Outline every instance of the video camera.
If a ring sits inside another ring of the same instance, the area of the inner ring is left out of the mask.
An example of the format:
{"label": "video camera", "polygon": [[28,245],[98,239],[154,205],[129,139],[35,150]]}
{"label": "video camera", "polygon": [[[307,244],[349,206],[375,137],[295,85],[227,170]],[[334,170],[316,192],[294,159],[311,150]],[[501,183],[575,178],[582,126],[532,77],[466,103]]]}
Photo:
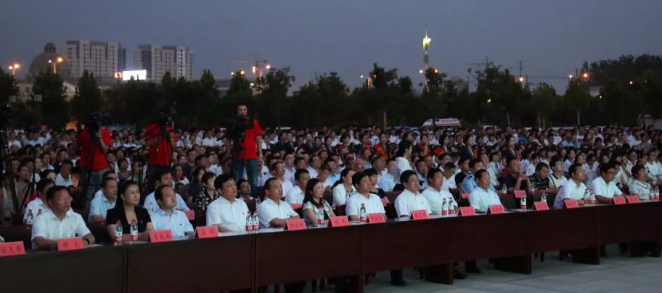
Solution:
{"label": "video camera", "polygon": [[240,149],[243,149],[243,145],[245,140],[245,134],[246,130],[253,129],[254,127],[253,119],[250,115],[246,117],[236,117],[230,121],[230,125],[228,128],[230,137],[235,141],[235,145]]}
{"label": "video camera", "polygon": [[5,128],[7,128],[12,120],[13,116],[14,118],[15,111],[11,105],[9,104],[5,104],[0,111],[0,127]]}
{"label": "video camera", "polygon": [[86,120],[85,126],[91,133],[95,133],[99,131],[99,127],[105,123],[109,119],[108,114],[101,112],[95,112],[89,114]]}

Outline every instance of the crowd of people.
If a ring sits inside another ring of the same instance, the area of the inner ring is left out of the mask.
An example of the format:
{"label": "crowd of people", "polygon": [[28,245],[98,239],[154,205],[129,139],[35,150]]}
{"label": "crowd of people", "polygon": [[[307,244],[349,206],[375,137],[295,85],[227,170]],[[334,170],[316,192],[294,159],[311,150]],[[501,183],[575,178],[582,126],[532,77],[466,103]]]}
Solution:
{"label": "crowd of people", "polygon": [[[90,121],[84,130],[59,132],[48,129],[9,132],[0,199],[0,218],[4,225],[32,224],[32,242],[35,249],[55,249],[57,239],[79,236],[88,244],[96,242],[89,225],[104,225],[112,240],[148,240],[150,230],[171,230],[174,236],[185,237],[194,233],[186,211],[205,216],[207,226],[216,226],[221,233],[244,231],[253,218],[263,228],[284,228],[288,220],[301,218],[310,226],[336,216],[339,210],[353,221],[359,221],[367,214],[386,214],[387,193],[400,192],[393,204],[398,217],[410,217],[413,211],[421,210],[440,215],[449,209],[456,211],[464,198],[477,212],[484,212],[492,205],[501,205],[500,197],[522,189],[530,200],[554,193],[553,208],[562,208],[565,199],[609,204],[612,198],[626,194],[638,195],[643,201],[658,193],[662,179],[662,132],[653,128],[619,127],[517,128],[406,128],[354,127],[335,129],[325,127],[312,129],[262,128],[257,119],[250,117],[246,104],[238,104],[236,117],[228,127],[202,130],[175,129],[165,121],[157,121],[144,129],[107,130]],[[396,285],[405,285],[401,271],[392,271],[390,281]],[[466,273],[480,273],[475,262],[466,262]],[[256,211],[249,209],[249,201],[256,201]],[[456,278],[464,278],[465,274],[456,270]]]}

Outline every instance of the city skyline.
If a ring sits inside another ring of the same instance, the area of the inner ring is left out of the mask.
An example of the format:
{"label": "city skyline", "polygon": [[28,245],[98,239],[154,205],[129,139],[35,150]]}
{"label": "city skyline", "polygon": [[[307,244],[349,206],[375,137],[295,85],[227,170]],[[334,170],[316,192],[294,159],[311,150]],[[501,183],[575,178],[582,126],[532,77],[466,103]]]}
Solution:
{"label": "city skyline", "polygon": [[[523,61],[523,73],[532,77],[531,82],[547,82],[564,89],[566,81],[561,78],[573,73],[583,62],[617,58],[625,54],[662,54],[662,43],[657,28],[662,27],[662,21],[657,16],[662,10],[662,2],[649,0],[628,1],[598,0],[577,2],[568,0],[541,3],[529,1],[423,1],[401,3],[396,1],[372,1],[352,2],[350,6],[337,3],[311,3],[304,1],[273,3],[260,1],[247,3],[191,1],[182,6],[175,0],[157,1],[98,3],[92,8],[80,7],[85,1],[69,1],[66,5],[47,1],[25,2],[10,0],[0,12],[0,32],[12,41],[0,46],[0,61],[4,70],[15,61],[23,65],[17,76],[23,77],[31,60],[40,53],[45,43],[53,42],[59,47],[68,40],[97,40],[122,43],[130,60],[140,44],[162,44],[188,47],[195,53],[194,78],[199,78],[203,69],[210,69],[218,79],[230,78],[230,72],[239,69],[250,70],[250,66],[235,61],[255,58],[266,59],[275,67],[290,67],[297,79],[293,89],[324,73],[337,72],[350,87],[361,85],[360,76],[368,73],[374,62],[388,68],[397,68],[399,74],[412,77],[416,86],[423,81],[418,72],[423,67],[421,41],[426,29],[432,40],[429,65],[453,77],[467,78],[467,69],[487,58],[519,75],[519,61]],[[30,11],[32,17],[24,17],[23,11]],[[127,69],[136,68],[127,61]],[[549,77],[537,80],[533,76]]]}

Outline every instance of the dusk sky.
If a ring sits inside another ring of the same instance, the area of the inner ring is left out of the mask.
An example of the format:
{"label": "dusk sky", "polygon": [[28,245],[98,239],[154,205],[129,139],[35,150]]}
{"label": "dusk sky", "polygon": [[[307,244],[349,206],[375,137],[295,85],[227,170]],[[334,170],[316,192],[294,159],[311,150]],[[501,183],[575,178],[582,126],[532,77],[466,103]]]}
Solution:
{"label": "dusk sky", "polygon": [[304,0],[258,1],[182,0],[120,0],[108,1],[86,0],[3,0],[0,6],[0,34],[3,40],[0,49],[0,62],[6,72],[8,64],[16,61],[24,65],[18,77],[25,74],[31,60],[40,53],[47,42],[54,42],[59,51],[66,40],[120,41],[127,50],[127,68],[133,69],[133,53],[139,44],[183,45],[194,51],[194,76],[198,79],[203,69],[211,69],[217,78],[230,78],[230,72],[242,68],[249,70],[251,65],[234,63],[238,59],[253,59],[256,53],[276,67],[290,67],[296,78],[295,89],[322,73],[335,71],[353,88],[361,83],[359,76],[369,72],[374,61],[388,68],[397,68],[400,75],[410,75],[417,86],[422,80],[417,70],[423,67],[421,41],[426,27],[432,40],[431,65],[452,76],[466,78],[470,63],[484,62],[486,55],[495,63],[518,72],[518,60],[524,61],[524,73],[533,76],[559,77],[543,79],[530,78],[532,82],[548,82],[563,90],[566,82],[562,77],[574,72],[583,62],[617,57],[623,54],[662,54],[662,0],[517,0],[489,1],[485,0],[421,1],[382,0],[376,1],[326,1]]}

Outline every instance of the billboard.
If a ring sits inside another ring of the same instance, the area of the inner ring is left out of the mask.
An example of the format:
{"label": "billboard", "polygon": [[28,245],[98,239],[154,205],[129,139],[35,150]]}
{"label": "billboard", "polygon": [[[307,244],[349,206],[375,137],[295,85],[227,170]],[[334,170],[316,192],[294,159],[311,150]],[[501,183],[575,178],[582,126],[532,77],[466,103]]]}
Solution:
{"label": "billboard", "polygon": [[132,70],[128,71],[124,71],[121,73],[121,77],[123,81],[127,81],[132,79],[137,80],[146,80],[147,78],[147,71],[145,70]]}

